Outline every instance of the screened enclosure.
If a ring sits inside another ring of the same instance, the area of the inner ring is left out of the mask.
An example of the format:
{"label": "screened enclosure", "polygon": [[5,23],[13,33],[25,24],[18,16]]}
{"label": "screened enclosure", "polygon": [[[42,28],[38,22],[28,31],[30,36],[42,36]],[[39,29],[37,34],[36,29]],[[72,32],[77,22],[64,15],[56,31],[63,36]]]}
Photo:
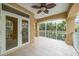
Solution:
{"label": "screened enclosure", "polygon": [[66,29],[66,21],[64,20],[52,20],[54,21],[50,21],[39,23],[39,26],[38,33],[39,31],[38,36],[41,36],[55,39],[60,40],[64,40],[65,39]]}

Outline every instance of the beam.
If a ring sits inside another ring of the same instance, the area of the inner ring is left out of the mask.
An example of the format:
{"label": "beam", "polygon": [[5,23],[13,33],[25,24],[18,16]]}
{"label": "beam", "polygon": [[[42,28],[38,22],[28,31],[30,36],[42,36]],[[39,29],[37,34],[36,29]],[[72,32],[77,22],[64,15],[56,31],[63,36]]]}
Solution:
{"label": "beam", "polygon": [[64,12],[59,14],[48,16],[43,18],[37,19],[37,22],[46,21],[47,20],[56,19],[60,19],[68,17],[67,16],[67,12]]}

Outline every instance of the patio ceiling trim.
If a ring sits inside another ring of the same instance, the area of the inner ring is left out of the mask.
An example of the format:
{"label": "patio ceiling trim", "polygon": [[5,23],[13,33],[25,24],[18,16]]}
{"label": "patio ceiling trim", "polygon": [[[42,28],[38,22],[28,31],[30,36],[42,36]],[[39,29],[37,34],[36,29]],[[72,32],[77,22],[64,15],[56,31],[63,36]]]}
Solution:
{"label": "patio ceiling trim", "polygon": [[16,3],[5,3],[5,5],[6,5],[13,8],[26,14],[30,15],[34,15],[35,14],[30,11],[20,6]]}
{"label": "patio ceiling trim", "polygon": [[11,7],[7,6],[3,4],[2,5],[2,10],[6,11],[17,14],[25,17],[29,18],[29,15],[17,10]]}
{"label": "patio ceiling trim", "polygon": [[38,19],[37,18],[37,22],[46,21],[46,20],[55,19],[60,19],[67,18],[67,12],[65,12],[58,14],[49,16],[47,17],[42,18]]}

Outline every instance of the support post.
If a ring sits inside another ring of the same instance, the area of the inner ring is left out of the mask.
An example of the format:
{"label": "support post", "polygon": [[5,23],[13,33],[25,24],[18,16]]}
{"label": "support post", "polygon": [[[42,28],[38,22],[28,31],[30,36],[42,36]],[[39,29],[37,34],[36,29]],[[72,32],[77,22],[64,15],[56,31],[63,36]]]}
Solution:
{"label": "support post", "polygon": [[36,27],[35,24],[36,26],[36,21],[34,17],[34,15],[30,15],[30,42],[33,42],[35,38],[36,34]]}
{"label": "support post", "polygon": [[75,17],[74,17],[67,18],[67,19],[66,23],[67,21],[66,33],[66,39],[65,40],[68,45],[73,45],[73,34],[75,31],[75,21],[74,23]]}

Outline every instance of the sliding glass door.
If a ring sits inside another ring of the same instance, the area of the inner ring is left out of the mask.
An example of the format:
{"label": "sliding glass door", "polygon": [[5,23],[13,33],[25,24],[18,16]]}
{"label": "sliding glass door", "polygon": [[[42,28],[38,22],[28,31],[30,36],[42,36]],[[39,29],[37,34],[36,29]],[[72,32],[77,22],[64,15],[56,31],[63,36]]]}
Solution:
{"label": "sliding glass door", "polygon": [[18,45],[18,19],[10,16],[6,16],[6,50],[10,49]]}
{"label": "sliding glass door", "polygon": [[43,22],[39,24],[39,29],[38,33],[39,31],[39,36],[43,36],[46,37],[60,40],[64,40],[65,38],[66,25],[66,22],[63,20],[54,20],[52,21],[48,21],[43,23]]}
{"label": "sliding glass door", "polygon": [[28,30],[29,25],[28,27],[28,21],[26,20],[22,20],[22,44],[26,43],[27,41],[28,43],[28,35],[29,37],[28,33],[29,35]]}
{"label": "sliding glass door", "polygon": [[29,40],[30,36],[30,32],[29,34],[30,30],[29,22],[30,24],[29,18],[24,17],[20,15],[15,14],[10,12],[4,11],[2,11],[2,21],[1,19],[2,24],[1,22],[2,27],[0,28],[2,28],[1,31],[2,32],[1,39],[2,37],[1,44],[1,53],[5,53],[7,50],[8,52],[16,49],[19,47],[23,47],[22,46],[27,44],[23,44],[25,43],[29,44],[30,42],[30,38]]}

